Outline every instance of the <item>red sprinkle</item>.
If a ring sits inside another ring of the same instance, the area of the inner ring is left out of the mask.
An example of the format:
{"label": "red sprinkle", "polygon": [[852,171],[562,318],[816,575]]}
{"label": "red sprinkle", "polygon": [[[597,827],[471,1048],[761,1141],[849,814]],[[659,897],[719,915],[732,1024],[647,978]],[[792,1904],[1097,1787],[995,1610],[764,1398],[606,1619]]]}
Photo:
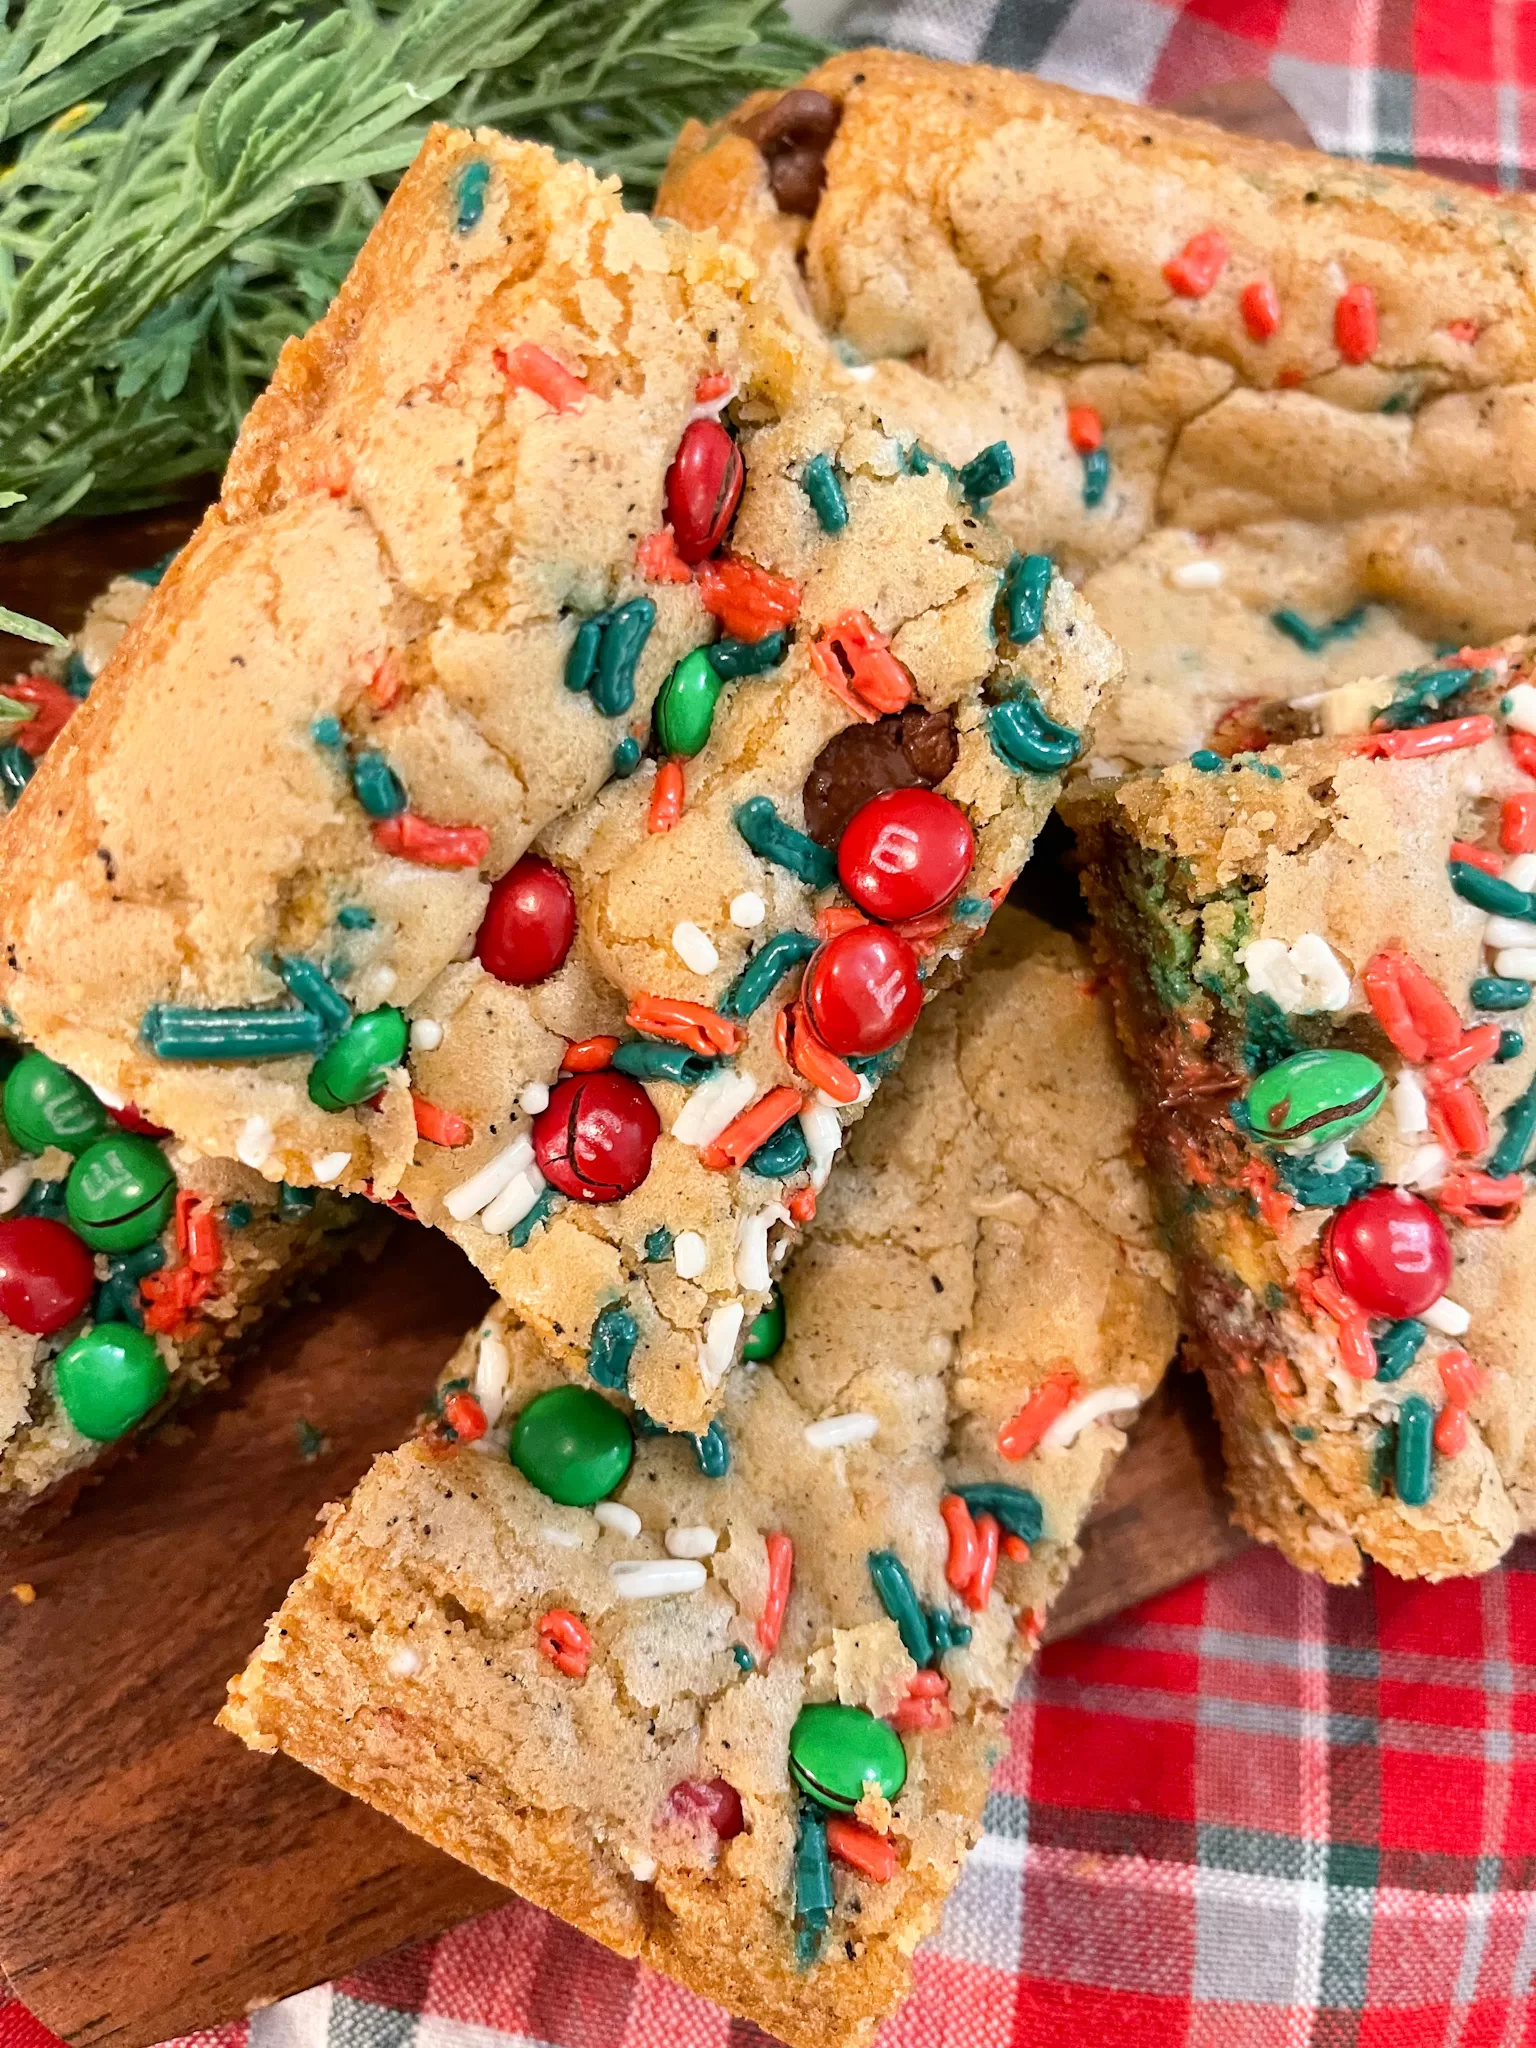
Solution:
{"label": "red sprinkle", "polygon": [[1487,1383],[1487,1371],[1478,1365],[1464,1349],[1454,1348],[1441,1353],[1437,1365],[1448,1400],[1467,1406],[1483,1392]]}
{"label": "red sprinkle", "polygon": [[1525,1191],[1524,1176],[1519,1174],[1498,1178],[1477,1170],[1464,1169],[1447,1176],[1436,1191],[1436,1205],[1444,1215],[1470,1228],[1501,1227],[1511,1222],[1520,1213]]}
{"label": "red sprinkle", "polygon": [[1488,1141],[1488,1121],[1482,1101],[1469,1081],[1461,1078],[1426,1087],[1427,1104],[1431,1127],[1436,1139],[1456,1156],[1469,1157],[1482,1152]]}
{"label": "red sprinkle", "polygon": [[716,371],[705,374],[698,379],[695,391],[695,404],[700,405],[709,404],[731,392],[732,380],[729,374],[723,371]]}
{"label": "red sprinkle", "polygon": [[736,1118],[713,1140],[699,1148],[698,1157],[705,1169],[720,1170],[743,1165],[750,1156],[804,1106],[804,1097],[793,1087],[781,1086],[773,1089]]}
{"label": "red sprinkle", "polygon": [[763,1608],[756,1627],[757,1642],[764,1652],[771,1657],[778,1646],[792,1583],[794,1552],[792,1539],[784,1532],[771,1532],[765,1538],[768,1571],[767,1586]]}
{"label": "red sprinkle", "polygon": [[1220,230],[1212,228],[1194,234],[1177,255],[1164,264],[1162,273],[1169,287],[1178,295],[1191,298],[1201,298],[1208,294],[1219,278],[1228,260],[1229,245]]}
{"label": "red sprinkle", "polygon": [[44,676],[21,676],[3,685],[3,693],[13,699],[33,706],[36,715],[15,731],[15,743],[35,759],[45,752],[79,706],[80,701],[54,679]]}
{"label": "red sprinkle", "polygon": [[1443,1457],[1453,1457],[1460,1454],[1467,1442],[1467,1422],[1465,1409],[1454,1403],[1448,1403],[1437,1413],[1433,1433],[1434,1449]]}
{"label": "red sprinkle", "polygon": [[1066,417],[1067,433],[1072,446],[1080,455],[1094,452],[1102,445],[1103,429],[1101,417],[1096,408],[1086,405],[1068,406]]}
{"label": "red sprinkle", "polygon": [[794,1191],[785,1203],[793,1222],[803,1228],[815,1218],[817,1203],[816,1190],[808,1185]]}
{"label": "red sprinkle", "polygon": [[757,640],[792,622],[798,615],[802,588],[794,579],[778,576],[736,555],[727,555],[700,563],[696,573],[697,587],[706,609],[720,619],[728,634],[747,640]]}
{"label": "red sprinkle", "polygon": [[678,554],[672,529],[667,525],[657,532],[642,537],[636,547],[636,565],[643,577],[651,581],[686,583],[692,581],[692,572]]}
{"label": "red sprinkle", "polygon": [[1522,792],[1506,797],[1501,810],[1500,837],[1502,848],[1511,855],[1536,850],[1536,792]]}
{"label": "red sprinkle", "polygon": [[1497,1053],[1502,1035],[1497,1023],[1489,1022],[1469,1028],[1463,1033],[1459,1044],[1452,1052],[1435,1060],[1426,1077],[1427,1082],[1432,1085],[1463,1078]]}
{"label": "red sprinkle", "polygon": [[542,1615],[538,1624],[538,1643],[540,1651],[565,1675],[581,1679],[586,1675],[593,1642],[590,1630],[568,1609],[554,1608]]}
{"label": "red sprinkle", "polygon": [[1475,866],[1495,877],[1501,873],[1503,864],[1496,853],[1462,840],[1452,840],[1447,858]]}
{"label": "red sprinkle", "polygon": [[1400,949],[1388,948],[1370,958],[1361,977],[1372,1009],[1395,1049],[1412,1065],[1429,1058],[1444,1059],[1461,1046],[1463,1034],[1459,1014],[1420,965]]}
{"label": "red sprinkle", "polygon": [[948,1532],[949,1540],[945,1579],[954,1590],[961,1591],[970,1583],[975,1574],[977,1563],[977,1531],[968,1506],[962,1496],[947,1493],[940,1499],[939,1512]]}
{"label": "red sprinkle", "polygon": [[449,1148],[457,1148],[470,1142],[473,1136],[473,1126],[457,1114],[443,1109],[412,1091],[411,1097],[417,1134],[427,1142]]}
{"label": "red sprinkle", "polygon": [[[1494,737],[1497,730],[1495,720],[1488,714],[1477,714],[1422,727],[1367,734],[1352,742],[1352,750],[1369,758],[1404,760],[1428,758],[1452,751],[1476,746]],[[1536,774],[1536,762],[1527,770]]]}
{"label": "red sprinkle", "polygon": [[445,1397],[443,1405],[444,1417],[461,1442],[476,1442],[485,1435],[488,1425],[484,1410],[476,1398],[466,1390],[456,1390]]}
{"label": "red sprinkle", "polygon": [[1263,279],[1254,281],[1245,287],[1240,297],[1240,308],[1248,334],[1254,341],[1265,341],[1278,330],[1282,318],[1277,291],[1271,281]]}
{"label": "red sprinkle", "polygon": [[895,1846],[890,1839],[845,1816],[833,1814],[826,1819],[826,1844],[830,1855],[876,1883],[885,1884],[897,1873],[899,1863]]}
{"label": "red sprinkle", "polygon": [[377,822],[372,826],[373,839],[381,851],[425,865],[449,868],[478,868],[488,857],[490,842],[489,831],[478,825],[440,826],[407,811]]}
{"label": "red sprinkle", "polygon": [[816,935],[823,940],[835,937],[868,921],[864,913],[853,905],[830,904],[817,913],[815,924]]}
{"label": "red sprinkle", "polygon": [[1053,1373],[1035,1390],[1012,1418],[1003,1424],[998,1433],[997,1444],[1000,1455],[1009,1460],[1023,1459],[1038,1445],[1045,1432],[1077,1397],[1080,1383],[1075,1371],[1068,1369]]}
{"label": "red sprinkle", "polygon": [[1474,319],[1458,319],[1446,323],[1446,332],[1451,339],[1463,345],[1472,345],[1478,337],[1479,325]]}
{"label": "red sprinkle", "polygon": [[1368,284],[1357,283],[1349,285],[1336,302],[1334,320],[1335,342],[1345,361],[1354,364],[1364,363],[1374,354],[1379,338],[1377,309],[1373,290]]}
{"label": "red sprinkle", "polygon": [[1342,1292],[1329,1274],[1320,1272],[1313,1277],[1312,1291],[1317,1304],[1335,1323],[1340,1360],[1346,1371],[1360,1380],[1375,1379],[1377,1372],[1377,1360],[1366,1313]]}
{"label": "red sprinkle", "polygon": [[559,413],[577,410],[590,395],[587,384],[536,343],[520,343],[510,350],[498,346],[493,352],[493,360],[512,388],[528,390]]}
{"label": "red sprinkle", "polygon": [[620,1042],[617,1037],[602,1035],[568,1043],[560,1064],[560,1071],[564,1073],[582,1073],[598,1071],[609,1067]]}
{"label": "red sprinkle", "polygon": [[975,1519],[977,1555],[974,1573],[961,1594],[971,1611],[980,1612],[985,1608],[991,1591],[998,1563],[1000,1540],[1000,1525],[992,1515],[984,1513]]}
{"label": "red sprinkle", "polygon": [[685,780],[681,761],[669,757],[658,765],[648,813],[648,831],[653,834],[668,832],[674,828],[683,814],[685,798]]}
{"label": "red sprinkle", "polygon": [[703,1005],[680,999],[641,995],[632,1000],[625,1019],[631,1029],[681,1044],[701,1056],[735,1053],[740,1047],[743,1035],[739,1026]]}
{"label": "red sprinkle", "polygon": [[681,1781],[671,1789],[662,1805],[659,1820],[664,1829],[671,1823],[681,1823],[686,1827],[700,1820],[721,1840],[730,1840],[741,1834],[745,1825],[742,1803],[737,1789],[721,1777],[708,1781],[694,1779]]}
{"label": "red sprinkle", "polygon": [[812,662],[822,680],[861,720],[872,723],[877,716],[895,714],[912,701],[914,690],[911,675],[889,649],[889,643],[864,612],[850,610],[814,639],[811,650]]}
{"label": "red sprinkle", "polygon": [[1525,773],[1536,777],[1536,735],[1519,732],[1510,732],[1507,737],[1511,755],[1517,766]]}
{"label": "red sprinkle", "polygon": [[1005,1532],[1001,1539],[1001,1554],[1010,1561],[1022,1563],[1028,1561],[1031,1555],[1030,1546],[1023,1538],[1012,1532]]}
{"label": "red sprinkle", "polygon": [[115,1108],[109,1107],[108,1114],[119,1127],[133,1133],[156,1139],[164,1138],[171,1135],[168,1128],[155,1123],[147,1117],[132,1102]]}
{"label": "red sprinkle", "polygon": [[375,711],[382,712],[390,708],[398,697],[403,686],[404,676],[401,657],[392,649],[376,667],[366,688],[366,692]]}
{"label": "red sprinkle", "polygon": [[803,1003],[797,1000],[781,1008],[775,1023],[776,1046],[785,1062],[813,1087],[818,1088],[838,1104],[852,1104],[861,1093],[858,1074],[822,1042],[810,1022]]}
{"label": "red sprinkle", "polygon": [[919,1670],[909,1682],[907,1695],[887,1719],[899,1733],[941,1732],[951,1726],[953,1717],[948,1694],[948,1681],[938,1672]]}

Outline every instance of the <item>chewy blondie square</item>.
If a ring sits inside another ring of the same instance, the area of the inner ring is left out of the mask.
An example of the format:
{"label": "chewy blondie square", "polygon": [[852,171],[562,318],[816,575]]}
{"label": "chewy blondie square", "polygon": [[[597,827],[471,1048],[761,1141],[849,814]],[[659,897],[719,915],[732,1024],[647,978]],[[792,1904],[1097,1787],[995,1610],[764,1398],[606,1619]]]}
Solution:
{"label": "chewy blondie square", "polygon": [[[1133,1144],[1134,1105],[1085,956],[1071,941],[1005,908],[992,925],[967,985],[929,1008],[906,1062],[861,1124],[783,1283],[782,1325],[761,1327],[705,1444],[653,1431],[632,1404],[573,1388],[503,1307],[465,1341],[420,1437],[377,1464],[346,1506],[337,1508],[222,1717],[254,1748],[283,1750],[623,1953],[640,1956],[796,2045],[864,2042],[906,1992],[914,1946],[931,1927],[974,1839],[1011,1692],[1075,1554],[1075,1533],[1176,1341],[1169,1278]],[[541,1415],[579,1394],[597,1410],[568,1431],[563,1461]],[[633,1462],[586,1485],[566,1483],[593,1448]]]}

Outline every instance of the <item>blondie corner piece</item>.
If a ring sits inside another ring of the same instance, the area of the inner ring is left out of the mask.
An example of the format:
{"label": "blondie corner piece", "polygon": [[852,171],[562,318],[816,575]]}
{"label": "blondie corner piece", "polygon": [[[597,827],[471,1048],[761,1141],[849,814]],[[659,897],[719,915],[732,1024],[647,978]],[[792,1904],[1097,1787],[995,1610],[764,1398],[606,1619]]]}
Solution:
{"label": "blondie corner piece", "polygon": [[[656,1433],[623,1404],[570,1387],[502,1308],[465,1342],[421,1437],[376,1464],[347,1507],[338,1509],[221,1718],[255,1748],[283,1750],[623,1953],[640,1956],[802,2048],[862,2044],[907,1991],[912,1948],[932,1928],[977,1830],[1004,1709],[1074,1555],[1077,1529],[1175,1343],[1170,1281],[1132,1149],[1133,1104],[1103,1005],[1074,942],[1003,910],[965,989],[934,1004],[901,1071],[857,1130],[814,1223],[705,1444]],[[541,1417],[577,1395],[595,1409],[560,1449]],[[581,1458],[617,1458],[594,1479]]]}
{"label": "blondie corner piece", "polygon": [[1101,947],[1146,1098],[1143,1132],[1178,1260],[1189,1339],[1214,1392],[1239,1522],[1302,1566],[1351,1583],[1368,1555],[1405,1577],[1486,1571],[1536,1518],[1536,1351],[1529,1165],[1536,1145],[1536,1044],[1528,1024],[1536,960],[1536,700],[1530,643],[1516,641],[1333,692],[1305,711],[1275,706],[1276,721],[1320,730],[1231,760],[1203,751],[1189,763],[1110,786],[1080,785],[1071,802]]}
{"label": "blondie corner piece", "polygon": [[624,213],[612,188],[535,146],[438,129],[392,199],[329,315],[285,352],[233,455],[221,502],[167,574],[44,765],[0,848],[4,994],[27,1038],[210,1155],[238,1159],[272,1180],[366,1191],[448,1231],[572,1373],[599,1366],[668,1425],[700,1429],[787,1239],[811,1212],[850,1122],[1023,863],[1119,659],[1066,581],[1016,555],[984,512],[1013,467],[1007,447],[978,448],[958,470],[930,458],[821,344],[797,338],[747,260],[718,241]]}
{"label": "blondie corner piece", "polygon": [[957,461],[997,438],[1014,448],[1016,475],[992,514],[1020,551],[1052,555],[1126,654],[1127,685],[1098,726],[1099,753],[1154,766],[1202,745],[1216,719],[1255,695],[1304,695],[1331,682],[1416,665],[1441,644],[1482,643],[1527,628],[1536,611],[1536,555],[1525,510],[1535,481],[1524,422],[1536,356],[1536,219],[1521,201],[1408,172],[1226,134],[1167,113],[1088,96],[1024,74],[873,49],[838,55],[786,94],[757,94],[712,130],[684,127],[657,206],[695,229],[715,224],[800,295],[806,329],[829,333],[936,453]]}

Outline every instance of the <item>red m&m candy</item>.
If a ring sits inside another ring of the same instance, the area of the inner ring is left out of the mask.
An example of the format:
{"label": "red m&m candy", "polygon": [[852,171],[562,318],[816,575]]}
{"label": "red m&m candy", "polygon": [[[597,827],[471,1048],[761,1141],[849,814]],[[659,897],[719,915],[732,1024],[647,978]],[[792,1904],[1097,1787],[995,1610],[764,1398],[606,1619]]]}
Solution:
{"label": "red m&m candy", "polygon": [[861,924],[832,938],[811,958],[804,978],[803,997],[812,1026],[824,1045],[840,1056],[876,1054],[892,1046],[913,1027],[923,1004],[915,951],[899,934],[874,924]]}
{"label": "red m&m candy", "polygon": [[718,1777],[711,1780],[684,1780],[674,1786],[661,1804],[658,1823],[664,1832],[671,1828],[694,1833],[706,1827],[718,1840],[730,1840],[742,1833],[745,1824],[743,1808],[739,1793],[728,1781]]}
{"label": "red m&m candy", "polygon": [[577,915],[573,886],[561,870],[537,855],[526,854],[494,884],[475,945],[476,956],[495,978],[513,986],[527,986],[546,980],[564,963],[575,935]]}
{"label": "red m&m candy", "polygon": [[1401,1188],[1383,1185],[1347,1204],[1332,1218],[1325,1241],[1326,1258],[1341,1290],[1367,1312],[1396,1319],[1418,1316],[1444,1293],[1452,1275],[1453,1254],[1447,1231],[1437,1212],[1425,1201]]}
{"label": "red m&m candy", "polygon": [[93,1257],[79,1237],[62,1223],[45,1217],[23,1216],[0,1220],[0,1315],[27,1334],[46,1335],[61,1329],[84,1310],[94,1289]]}
{"label": "red m&m candy", "polygon": [[872,916],[893,923],[924,915],[953,898],[969,870],[974,856],[974,834],[961,808],[930,789],[907,787],[889,789],[862,805],[852,816],[837,845],[838,870],[843,886],[856,903]]}
{"label": "red m&m candy", "polygon": [[698,563],[714,552],[725,537],[742,491],[745,466],[739,449],[728,431],[716,420],[698,417],[687,425],[665,479],[665,505],[679,557],[686,563]]}
{"label": "red m&m candy", "polygon": [[532,1136],[538,1165],[546,1180],[561,1193],[581,1202],[600,1203],[618,1200],[640,1186],[649,1172],[653,1148],[660,1133],[660,1119],[642,1085],[613,1068],[570,1076],[553,1090],[547,1106],[534,1122]]}

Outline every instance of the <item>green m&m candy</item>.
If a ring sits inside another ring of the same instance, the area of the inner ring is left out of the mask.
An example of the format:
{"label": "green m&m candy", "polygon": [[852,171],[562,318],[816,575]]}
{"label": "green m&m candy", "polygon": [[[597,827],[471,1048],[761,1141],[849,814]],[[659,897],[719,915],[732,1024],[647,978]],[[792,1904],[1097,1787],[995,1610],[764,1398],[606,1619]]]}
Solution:
{"label": "green m&m candy", "polygon": [[510,1439],[509,1457],[531,1484],[550,1498],[564,1505],[589,1506],[613,1493],[622,1482],[633,1459],[633,1436],[626,1416],[591,1389],[573,1384],[554,1388],[537,1395],[519,1414]]}
{"label": "green m&m candy", "polygon": [[28,1051],[11,1070],[4,1084],[3,1105],[5,1122],[14,1140],[26,1152],[37,1154],[52,1146],[80,1154],[108,1129],[108,1114],[91,1089],[79,1078],[40,1052]]}
{"label": "green m&m candy", "polygon": [[677,664],[663,685],[656,702],[654,714],[655,729],[660,745],[666,754],[691,757],[699,753],[708,740],[722,683],[704,649],[695,649]]}
{"label": "green m&m candy", "polygon": [[110,1442],[124,1435],[163,1398],[170,1380],[154,1339],[127,1322],[102,1322],[80,1334],[59,1355],[54,1364],[55,1384],[60,1402],[77,1432],[94,1441]]}
{"label": "green m&m candy", "polygon": [[389,1070],[404,1059],[409,1029],[403,1011],[387,1005],[355,1018],[313,1065],[309,1075],[308,1090],[311,1100],[324,1110],[335,1112],[369,1099],[385,1085]]}
{"label": "green m&m candy", "polygon": [[87,1148],[75,1162],[66,1184],[65,1201],[69,1222],[86,1244],[96,1250],[117,1252],[133,1250],[158,1236],[171,1214],[176,1190],[174,1174],[159,1145],[144,1136],[117,1131]]}
{"label": "green m&m candy", "polygon": [[1388,1086],[1382,1068],[1368,1056],[1350,1051],[1321,1049],[1294,1054],[1266,1071],[1247,1092],[1242,1104],[1248,1126],[1255,1136],[1277,1144],[1309,1148],[1331,1143],[1362,1127],[1382,1108]]}
{"label": "green m&m candy", "polygon": [[901,1791],[907,1775],[906,1751],[899,1736],[889,1725],[860,1708],[825,1702],[801,1708],[789,1737],[790,1772],[796,1783],[821,1805],[842,1812],[852,1811],[864,1794],[866,1782],[871,1780],[886,1799],[894,1799]]}
{"label": "green m&m candy", "polygon": [[775,1357],[785,1341],[786,1319],[782,1291],[775,1285],[766,1306],[753,1319],[747,1330],[741,1353],[742,1360],[752,1363],[763,1362]]}

